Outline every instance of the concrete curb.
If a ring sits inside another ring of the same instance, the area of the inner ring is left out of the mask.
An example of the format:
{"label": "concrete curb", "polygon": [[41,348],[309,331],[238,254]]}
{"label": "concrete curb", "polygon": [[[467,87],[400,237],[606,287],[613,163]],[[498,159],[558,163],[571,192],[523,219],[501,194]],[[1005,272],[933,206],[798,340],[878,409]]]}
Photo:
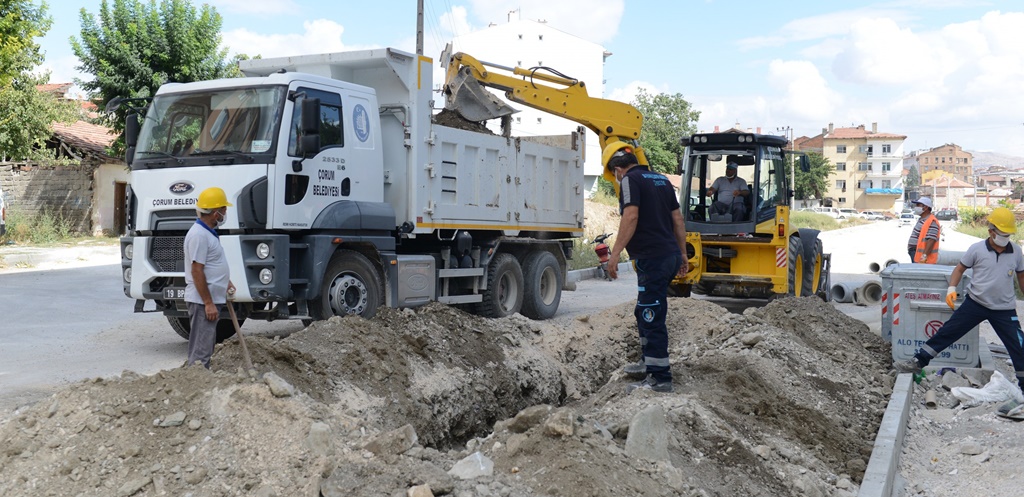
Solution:
{"label": "concrete curb", "polygon": [[908,420],[914,386],[912,374],[899,374],[893,388],[893,393],[885,412],[875,441],[873,450],[857,497],[892,497],[894,482],[898,472],[901,453]]}
{"label": "concrete curb", "polygon": [[[583,280],[594,279],[600,277],[599,271],[597,267],[592,268],[568,271],[566,281],[566,285],[570,285]],[[618,264],[618,272],[633,272],[632,264],[628,262]]]}

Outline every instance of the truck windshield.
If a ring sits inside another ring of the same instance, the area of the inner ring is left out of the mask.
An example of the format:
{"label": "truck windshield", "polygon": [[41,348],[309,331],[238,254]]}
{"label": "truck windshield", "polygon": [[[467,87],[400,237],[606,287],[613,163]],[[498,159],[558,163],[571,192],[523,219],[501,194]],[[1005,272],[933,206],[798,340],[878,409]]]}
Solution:
{"label": "truck windshield", "polygon": [[275,154],[277,145],[276,139],[286,87],[229,88],[176,94],[166,94],[155,97],[144,118],[136,150],[136,159],[140,161],[174,158],[179,165],[193,158],[208,160],[212,156],[223,156],[253,160],[254,154]]}

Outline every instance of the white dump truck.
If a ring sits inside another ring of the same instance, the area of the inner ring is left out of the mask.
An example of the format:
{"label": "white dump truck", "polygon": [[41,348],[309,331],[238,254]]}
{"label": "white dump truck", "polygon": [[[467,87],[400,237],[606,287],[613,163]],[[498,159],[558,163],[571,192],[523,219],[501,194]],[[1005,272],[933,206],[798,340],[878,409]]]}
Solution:
{"label": "white dump truck", "polygon": [[[164,312],[176,333],[188,338],[189,325],[184,301],[183,237],[196,219],[195,205],[199,192],[214,185],[226,191],[232,206],[218,232],[228,257],[239,318],[316,320],[338,315],[372,316],[379,306],[414,307],[433,301],[460,305],[483,316],[498,317],[519,312],[536,320],[551,317],[558,308],[574,238],[583,234],[583,129],[561,137],[518,137],[488,132],[482,125],[447,116],[456,125],[443,125],[433,111],[432,59],[392,49],[373,50],[244,61],[239,66],[247,77],[162,86],[149,104],[129,115],[126,126],[127,161],[132,171],[127,201],[127,234],[121,240],[123,286],[138,312]],[[218,340],[234,334],[230,321],[218,325]]]}

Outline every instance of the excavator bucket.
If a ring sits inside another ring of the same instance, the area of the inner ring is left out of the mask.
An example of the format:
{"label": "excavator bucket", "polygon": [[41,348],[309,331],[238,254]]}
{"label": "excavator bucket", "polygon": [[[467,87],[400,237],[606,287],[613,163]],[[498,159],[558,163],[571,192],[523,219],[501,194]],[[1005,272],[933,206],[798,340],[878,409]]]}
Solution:
{"label": "excavator bucket", "polygon": [[479,122],[510,115],[518,111],[513,108],[488,91],[472,76],[468,67],[463,67],[457,74],[445,87],[446,100],[445,108],[456,112],[465,119],[475,122]]}

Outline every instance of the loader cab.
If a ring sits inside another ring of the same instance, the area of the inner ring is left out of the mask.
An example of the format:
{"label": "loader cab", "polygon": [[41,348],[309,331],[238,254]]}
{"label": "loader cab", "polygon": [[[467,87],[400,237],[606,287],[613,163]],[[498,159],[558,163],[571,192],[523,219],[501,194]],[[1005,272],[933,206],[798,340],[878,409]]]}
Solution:
{"label": "loader cab", "polygon": [[[756,234],[760,231],[770,237],[773,232],[770,225],[758,231],[757,226],[774,220],[778,205],[788,205],[788,177],[784,157],[785,138],[771,135],[728,133],[696,134],[682,139],[686,151],[680,169],[683,176],[680,200],[686,222],[687,231],[708,234],[734,235],[739,234]],[[725,188],[746,189],[747,194],[738,196],[728,203],[728,195],[721,195]],[[728,164],[736,164],[736,178],[727,179]]]}

